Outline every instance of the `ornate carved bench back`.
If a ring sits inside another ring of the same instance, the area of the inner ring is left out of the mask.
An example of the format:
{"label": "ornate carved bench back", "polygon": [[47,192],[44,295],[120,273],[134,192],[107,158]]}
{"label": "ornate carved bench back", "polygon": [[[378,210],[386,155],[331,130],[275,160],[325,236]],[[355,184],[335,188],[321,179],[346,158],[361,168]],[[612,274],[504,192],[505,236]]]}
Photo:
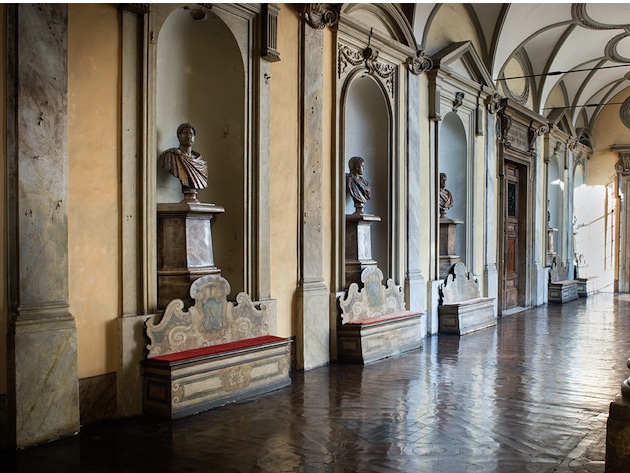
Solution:
{"label": "ornate carved bench back", "polygon": [[180,299],[175,299],[168,304],[160,322],[147,321],[146,330],[151,343],[147,346],[150,358],[161,355],[251,338],[268,335],[267,311],[264,305],[252,301],[248,294],[241,292],[236,297],[236,305],[226,299],[231,289],[227,280],[219,276],[212,275],[200,278],[193,283],[190,290],[191,297],[195,300],[195,304],[187,311],[183,311],[184,305]]}
{"label": "ornate carved bench back", "polygon": [[392,279],[387,279],[387,287],[382,284],[383,276],[382,272],[376,267],[368,267],[363,270],[361,277],[364,287],[360,291],[357,283],[352,283],[349,288],[347,296],[344,301],[344,295],[339,297],[340,305],[342,309],[342,323],[347,323],[351,321],[364,320],[378,317],[396,312],[405,311],[404,294],[401,287],[395,285]]}
{"label": "ornate carved bench back", "polygon": [[466,300],[475,299],[481,297],[479,289],[478,281],[474,279],[471,273],[467,272],[467,269],[464,263],[458,262],[452,268],[444,283],[440,286],[441,302],[443,304],[462,302]]}
{"label": "ornate carved bench back", "polygon": [[557,258],[553,257],[550,273],[550,282],[556,282],[565,280],[570,279],[574,278],[569,278],[568,273],[568,267],[562,262],[558,263]]}

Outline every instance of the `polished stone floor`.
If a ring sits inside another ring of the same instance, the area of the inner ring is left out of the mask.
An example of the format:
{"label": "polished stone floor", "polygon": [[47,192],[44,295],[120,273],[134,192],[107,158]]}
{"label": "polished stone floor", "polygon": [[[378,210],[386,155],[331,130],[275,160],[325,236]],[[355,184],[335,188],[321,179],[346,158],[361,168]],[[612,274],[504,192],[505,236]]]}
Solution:
{"label": "polished stone floor", "polygon": [[332,472],[428,472],[433,473],[486,472],[603,472],[608,404],[619,391],[620,382],[630,374],[624,362],[630,355],[630,297],[605,294],[560,305],[543,306],[499,319],[498,326],[463,336],[437,336],[427,339],[424,349],[363,367],[337,364],[294,375],[292,386],[277,392],[175,422],[138,418],[87,427],[77,436],[19,452],[0,453],[0,471],[41,472]]}

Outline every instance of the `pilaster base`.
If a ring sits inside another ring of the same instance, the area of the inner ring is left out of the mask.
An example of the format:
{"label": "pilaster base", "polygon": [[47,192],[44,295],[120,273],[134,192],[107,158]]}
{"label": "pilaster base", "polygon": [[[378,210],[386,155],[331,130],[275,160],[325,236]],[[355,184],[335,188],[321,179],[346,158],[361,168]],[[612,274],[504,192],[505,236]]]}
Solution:
{"label": "pilaster base", "polygon": [[146,358],[146,351],[147,340],[145,334],[145,322],[154,316],[150,315],[130,315],[117,318],[117,351],[118,359],[117,382],[117,417],[130,417],[142,414],[142,396],[143,382],[140,362]]}
{"label": "pilaster base", "polygon": [[78,432],[80,428],[78,369],[77,366],[77,333],[74,319],[67,311],[67,306],[32,309],[27,312],[37,312],[38,315],[21,313],[10,321],[9,326],[7,358],[8,378],[8,438],[10,447],[23,448],[72,435]]}
{"label": "pilaster base", "polygon": [[329,292],[322,280],[303,282],[298,291],[298,327],[296,352],[297,368],[307,370],[328,364],[330,360],[330,336],[329,313]]}

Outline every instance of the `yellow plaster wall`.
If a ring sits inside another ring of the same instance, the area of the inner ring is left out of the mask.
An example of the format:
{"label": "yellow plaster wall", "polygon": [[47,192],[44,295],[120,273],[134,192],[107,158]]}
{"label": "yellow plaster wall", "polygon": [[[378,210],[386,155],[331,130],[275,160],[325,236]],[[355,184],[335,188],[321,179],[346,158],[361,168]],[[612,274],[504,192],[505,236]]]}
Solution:
{"label": "yellow plaster wall", "polygon": [[120,94],[119,67],[120,53],[118,12],[115,6],[103,4],[70,4],[68,35],[69,44],[68,59],[68,184],[69,216],[69,268],[70,310],[76,319],[78,338],[78,366],[80,378],[104,374],[116,370],[116,319],[120,312],[120,204],[119,200],[120,132]]}
{"label": "yellow plaster wall", "polygon": [[[610,105],[603,108],[601,113],[597,119],[592,130],[594,145],[593,154],[587,164],[587,172],[586,181],[588,185],[610,185],[611,178],[616,176],[614,166],[620,157],[617,152],[610,151],[610,145],[615,144],[630,144],[630,130],[624,126],[620,119],[620,105]],[[623,103],[630,95],[630,87],[611,99],[610,102],[617,103]]]}
{"label": "yellow plaster wall", "polygon": [[281,4],[278,19],[278,49],[281,54],[281,61],[272,63],[271,68],[270,154],[271,158],[270,183],[271,192],[270,199],[271,243],[270,253],[271,265],[271,296],[277,299],[277,313],[278,335],[287,337],[296,334],[292,322],[295,309],[295,294],[298,282],[298,208],[299,202],[298,179],[299,171],[298,128],[298,82],[299,72],[298,41],[299,23],[298,11],[295,5]]}
{"label": "yellow plaster wall", "polygon": [[471,40],[476,51],[483,60],[485,53],[477,37],[477,32],[466,10],[462,4],[450,4],[446,3],[441,5],[436,15],[430,25],[424,52],[429,55],[433,55],[451,44],[455,42]]}
{"label": "yellow plaster wall", "polygon": [[545,110],[547,116],[551,111],[550,109],[553,107],[562,107],[566,105],[565,97],[561,86],[561,82],[558,82],[553,88],[547,98],[546,102],[544,106],[547,110]]}
{"label": "yellow plaster wall", "polygon": [[7,165],[6,144],[6,105],[5,101],[6,93],[6,29],[6,5],[2,4],[0,8],[0,46],[4,56],[0,62],[0,130],[0,174],[0,188],[4,190],[0,194],[0,355],[0,394],[6,394],[6,342],[8,318],[7,289],[8,278],[7,257],[7,207],[6,194],[7,182],[6,169]]}

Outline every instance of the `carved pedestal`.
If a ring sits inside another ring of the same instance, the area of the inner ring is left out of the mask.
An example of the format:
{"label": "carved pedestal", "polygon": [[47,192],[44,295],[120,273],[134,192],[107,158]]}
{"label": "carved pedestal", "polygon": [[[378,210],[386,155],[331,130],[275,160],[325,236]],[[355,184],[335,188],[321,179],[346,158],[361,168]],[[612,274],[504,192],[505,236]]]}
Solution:
{"label": "carved pedestal", "polygon": [[182,299],[187,307],[195,303],[189,296],[190,285],[197,279],[205,275],[220,274],[220,269],[215,266],[214,262],[211,230],[213,216],[224,212],[224,208],[211,204],[188,202],[183,202],[175,204],[158,204],[158,308],[163,310],[172,299]]}
{"label": "carved pedestal", "polygon": [[552,265],[553,261],[557,254],[554,248],[554,233],[558,231],[558,229],[549,227],[547,229],[547,241],[546,262],[546,266],[549,267]]}
{"label": "carved pedestal", "polygon": [[367,267],[376,267],[377,263],[372,257],[371,232],[371,224],[374,222],[380,222],[381,218],[374,215],[359,213],[355,213],[350,215],[346,215],[346,263],[345,286],[348,287],[354,282],[361,286],[361,273]]}
{"label": "carved pedestal", "polygon": [[457,225],[463,223],[463,221],[450,219],[445,217],[440,219],[439,252],[439,276],[441,279],[446,278],[452,266],[460,261],[460,257],[456,253],[456,235]]}

